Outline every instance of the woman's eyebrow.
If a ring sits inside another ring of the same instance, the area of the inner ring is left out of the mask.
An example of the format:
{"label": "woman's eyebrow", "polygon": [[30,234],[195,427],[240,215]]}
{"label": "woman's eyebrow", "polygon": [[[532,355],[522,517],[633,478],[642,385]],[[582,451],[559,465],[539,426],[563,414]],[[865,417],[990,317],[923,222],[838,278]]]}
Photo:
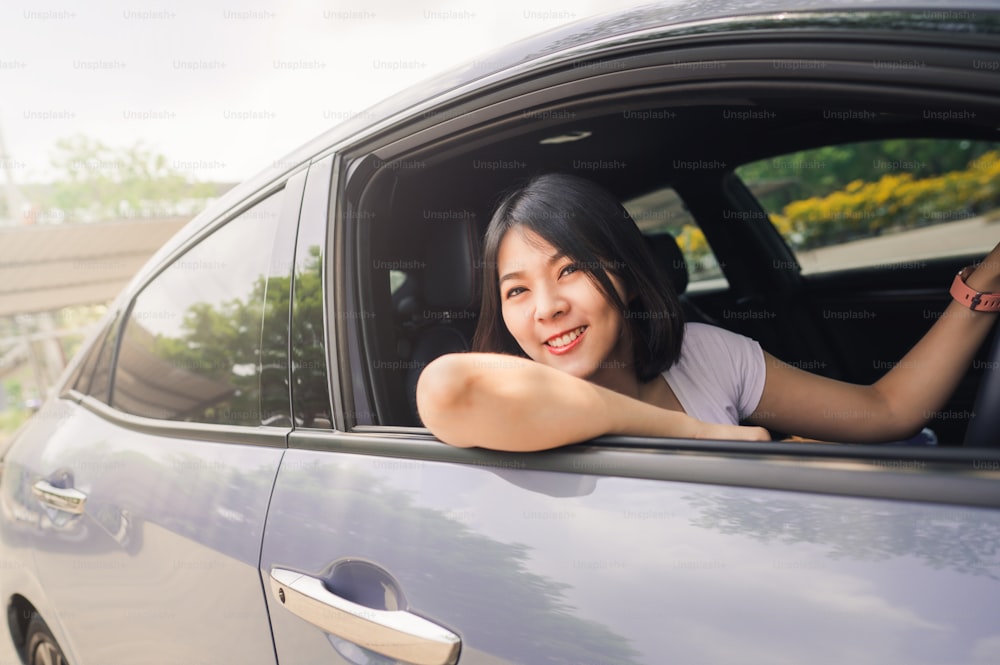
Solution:
{"label": "woman's eyebrow", "polygon": [[[521,278],[523,274],[523,271],[518,270],[507,273],[500,277],[497,283],[502,284],[505,280]],[[551,265],[565,258],[566,258],[566,253],[559,252],[548,259],[548,264]]]}
{"label": "woman's eyebrow", "polygon": [[508,273],[500,277],[499,282],[501,285],[505,281],[519,278],[522,274],[519,270],[514,272]]}

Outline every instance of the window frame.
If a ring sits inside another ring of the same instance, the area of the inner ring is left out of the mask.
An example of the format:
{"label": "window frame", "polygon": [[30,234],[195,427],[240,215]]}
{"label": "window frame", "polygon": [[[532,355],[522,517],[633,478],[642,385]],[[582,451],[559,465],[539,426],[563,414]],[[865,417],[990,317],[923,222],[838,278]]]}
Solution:
{"label": "window frame", "polygon": [[[336,155],[329,155],[311,162],[303,184],[302,201],[294,243],[289,322],[289,384],[292,419],[295,429],[314,430],[344,429],[342,401],[342,392],[340,388],[338,355],[335,342],[337,325],[329,313],[336,311],[334,299],[337,289],[338,277],[331,265],[337,261],[335,251],[338,246],[333,237],[335,205],[338,179],[340,174],[340,161]],[[329,426],[299,424],[300,416],[307,411],[302,395],[296,389],[299,377],[299,362],[301,351],[296,349],[296,327],[301,320],[302,305],[299,280],[303,257],[302,252],[312,246],[312,240],[320,246],[320,274],[322,309],[321,330],[326,394],[324,398],[328,411]]]}
{"label": "window frame", "polygon": [[[743,238],[723,237],[720,244],[719,226],[700,223],[706,216],[693,206],[691,212],[719,259],[725,275],[736,297],[745,298],[773,286],[775,278],[783,282],[782,290],[794,292],[803,277],[796,271],[794,275],[784,273],[780,275],[725,261],[730,252],[740,251],[746,241],[766,250],[758,253],[769,265],[775,256],[784,256],[789,263],[794,262],[794,255],[772,224],[748,225]],[[464,132],[456,134],[445,131],[455,120],[445,122],[433,131],[421,132],[424,142],[417,152],[397,152],[412,142],[408,139],[379,147],[361,145],[344,151],[344,159],[350,162],[352,171],[346,185],[341,185],[341,199],[338,208],[357,204],[372,182],[373,171],[365,162],[372,160],[387,163],[397,160],[403,160],[445,147],[445,153],[459,142]],[[363,251],[356,243],[364,238],[364,233],[354,234],[353,226],[341,232],[347,241],[338,248],[338,263],[346,268],[339,273],[343,282],[338,302],[354,306],[368,298],[368,284],[358,278],[353,264]],[[377,413],[384,423],[380,405],[386,393],[369,374],[365,377],[363,393],[357,383],[357,371],[349,372],[345,369],[341,376],[342,385],[349,385],[355,403],[368,399],[370,412]],[[750,205],[759,206],[758,201],[730,171],[720,179],[727,203],[741,199]],[[347,330],[348,349],[372,349],[370,326],[361,326],[362,332],[353,332],[357,326],[340,326],[340,331]],[[664,185],[673,187],[681,199],[690,205],[688,183],[664,181]],[[341,211],[335,221],[343,228],[350,215]],[[473,135],[486,134],[489,130],[480,127]],[[861,86],[860,90],[872,94],[871,87]],[[604,101],[601,109],[606,109],[611,102]],[[356,336],[363,342],[350,341]],[[711,288],[705,288],[704,293],[712,292]],[[399,426],[383,425],[391,429]],[[356,407],[344,407],[349,411]]]}

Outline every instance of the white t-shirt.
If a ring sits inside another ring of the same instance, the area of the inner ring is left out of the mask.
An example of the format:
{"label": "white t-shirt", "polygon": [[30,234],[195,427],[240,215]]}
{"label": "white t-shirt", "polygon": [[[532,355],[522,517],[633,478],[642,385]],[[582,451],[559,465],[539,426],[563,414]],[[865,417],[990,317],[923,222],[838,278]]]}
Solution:
{"label": "white t-shirt", "polygon": [[696,419],[715,424],[737,424],[752,413],[758,406],[764,385],[766,369],[763,352],[758,342],[746,337],[715,326],[699,323],[687,323],[685,329],[681,353],[677,362],[662,374],[686,413]]}

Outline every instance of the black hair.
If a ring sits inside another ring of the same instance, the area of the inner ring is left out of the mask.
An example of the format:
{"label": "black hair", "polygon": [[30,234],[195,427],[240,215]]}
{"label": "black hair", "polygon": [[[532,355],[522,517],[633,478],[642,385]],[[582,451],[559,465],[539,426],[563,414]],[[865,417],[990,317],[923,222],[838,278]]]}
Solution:
{"label": "black hair", "polygon": [[[518,227],[534,232],[573,262],[593,279],[608,300],[621,314],[632,343],[634,367],[639,381],[645,383],[670,367],[679,357],[684,329],[681,306],[672,285],[656,264],[640,231],[628,212],[613,195],[595,183],[574,175],[550,173],[534,177],[504,196],[493,215],[483,241],[481,309],[472,345],[474,351],[504,353],[527,357],[507,328],[502,318],[497,259],[500,245],[507,232]],[[608,276],[608,270],[620,278],[631,299],[627,304],[620,298]]]}

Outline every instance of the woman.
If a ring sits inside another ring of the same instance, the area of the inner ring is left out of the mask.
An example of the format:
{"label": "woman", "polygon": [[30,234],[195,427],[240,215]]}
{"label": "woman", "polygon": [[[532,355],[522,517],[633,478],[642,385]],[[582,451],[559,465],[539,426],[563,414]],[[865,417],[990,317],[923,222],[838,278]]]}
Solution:
{"label": "woman", "polygon": [[[492,218],[484,240],[482,309],[471,353],[445,355],[428,364],[417,385],[417,406],[424,424],[443,441],[458,446],[522,451],[543,450],[608,434],[721,439],[770,440],[767,428],[822,440],[870,442],[896,441],[914,435],[951,394],[998,315],[991,311],[974,311],[954,300],[920,342],[880,380],[869,386],[849,384],[804,372],[773,357],[748,338],[706,324],[683,324],[678,298],[654,262],[634,221],[612,195],[575,175],[549,174],[537,177],[504,198]],[[1000,293],[1000,245],[963,281],[977,292]],[[738,426],[743,419],[755,426]]]}

